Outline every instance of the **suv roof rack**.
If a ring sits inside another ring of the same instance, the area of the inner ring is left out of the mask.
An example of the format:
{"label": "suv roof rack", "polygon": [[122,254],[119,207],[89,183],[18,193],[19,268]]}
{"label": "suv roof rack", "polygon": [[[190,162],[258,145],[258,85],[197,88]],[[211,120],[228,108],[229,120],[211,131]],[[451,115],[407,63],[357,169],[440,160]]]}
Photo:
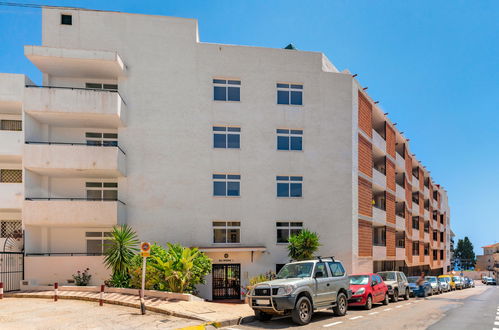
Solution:
{"label": "suv roof rack", "polygon": [[320,256],[316,256],[317,259],[321,262],[322,262],[322,259],[331,259],[334,263],[335,259],[334,256],[328,256],[324,257]]}

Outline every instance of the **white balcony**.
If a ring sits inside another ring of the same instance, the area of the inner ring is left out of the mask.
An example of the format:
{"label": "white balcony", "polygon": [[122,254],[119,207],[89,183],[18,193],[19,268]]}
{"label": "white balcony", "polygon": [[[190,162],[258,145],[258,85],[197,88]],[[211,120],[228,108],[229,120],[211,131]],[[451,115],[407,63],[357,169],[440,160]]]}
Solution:
{"label": "white balcony", "polygon": [[386,188],[386,175],[374,168],[373,169],[373,184],[374,184],[383,189]]}
{"label": "white balcony", "polygon": [[48,176],[71,177],[85,177],[112,178],[121,177],[126,175],[125,154],[120,148],[112,146],[90,146],[83,144],[52,144],[44,143],[40,144],[31,142],[24,145],[24,167],[29,170],[39,174]]}
{"label": "white balcony", "polygon": [[100,79],[114,79],[125,76],[126,67],[118,54],[112,51],[95,50],[73,49],[39,46],[25,46],[24,51],[26,57],[37,67],[43,72],[56,77],[70,77]]}
{"label": "white balcony", "polygon": [[405,188],[404,188],[398,184],[396,184],[396,196],[397,200],[405,200]]}
{"label": "white balcony", "polygon": [[419,241],[420,237],[419,236],[419,231],[420,230],[412,228],[412,235],[410,237],[411,241]]}
{"label": "white balcony", "polygon": [[[416,187],[415,191],[416,190],[419,190],[419,181],[413,174],[412,176],[412,181],[411,183],[412,187]],[[413,189],[414,191],[414,188]]]}
{"label": "white balcony", "polygon": [[429,198],[429,191],[428,187],[424,186],[423,195],[424,193],[424,198],[427,199]]}
{"label": "white balcony", "polygon": [[396,218],[396,230],[399,231],[404,231],[406,226],[405,225],[405,218],[401,217],[397,215]]}
{"label": "white balcony", "polygon": [[23,148],[23,131],[16,131],[0,130],[0,162],[19,162],[22,160]]}
{"label": "white balcony", "polygon": [[378,246],[374,245],[373,248],[373,260],[385,260],[386,258],[386,246]]}
{"label": "white balcony", "polygon": [[373,129],[372,134],[373,135],[372,142],[375,147],[384,153],[386,153],[386,142],[384,138],[378,133]]}
{"label": "white balcony", "polygon": [[5,114],[21,114],[22,112],[23,93],[25,84],[30,81],[24,75],[20,74],[14,74],[0,73],[0,113]]}
{"label": "white balcony", "polygon": [[119,201],[97,201],[81,199],[38,199],[34,198],[25,200],[23,206],[23,221],[25,225],[38,226],[74,226],[97,227],[110,227],[119,224],[125,223],[125,205]]}
{"label": "white balcony", "polygon": [[99,90],[80,88],[37,86],[26,87],[25,96],[24,110],[40,122],[57,126],[82,127],[109,128],[116,128],[125,126],[127,112],[125,103],[117,91],[113,91]]}
{"label": "white balcony", "polygon": [[413,200],[412,205],[412,209],[411,211],[413,216],[418,216],[420,212],[419,204],[416,204]]}
{"label": "white balcony", "polygon": [[428,210],[424,209],[424,219],[426,220],[430,220],[430,215]]}
{"label": "white balcony", "polygon": [[438,202],[434,199],[432,197],[431,201],[432,199],[432,204],[433,210],[438,210]]}
{"label": "white balcony", "polygon": [[381,225],[386,225],[386,211],[376,207],[373,207],[372,210],[373,214],[373,218],[372,220],[374,224]]}
{"label": "white balcony", "polygon": [[396,153],[396,166],[397,168],[405,170],[405,160],[397,151]]}
{"label": "white balcony", "polygon": [[424,232],[424,234],[423,238],[424,242],[430,242],[430,236],[428,232]]}
{"label": "white balcony", "polygon": [[19,211],[22,207],[23,202],[24,198],[24,187],[23,183],[0,183],[0,208],[3,211],[14,210]]}
{"label": "white balcony", "polygon": [[406,256],[405,254],[406,254],[405,248],[396,247],[396,260],[405,260]]}

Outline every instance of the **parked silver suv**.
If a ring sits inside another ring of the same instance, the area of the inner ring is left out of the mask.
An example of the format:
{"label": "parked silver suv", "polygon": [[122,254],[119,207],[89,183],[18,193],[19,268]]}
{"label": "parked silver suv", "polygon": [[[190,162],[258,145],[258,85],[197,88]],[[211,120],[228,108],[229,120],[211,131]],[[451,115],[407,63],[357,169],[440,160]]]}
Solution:
{"label": "parked silver suv", "polygon": [[398,302],[399,296],[403,296],[406,301],[410,298],[410,291],[409,284],[406,277],[404,273],[399,271],[385,271],[383,272],[378,272],[378,273],[386,284],[388,288],[388,292],[393,303],[394,302]]}
{"label": "parked silver suv", "polygon": [[314,311],[332,308],[337,315],[344,316],[347,311],[348,301],[351,297],[350,282],[347,274],[341,262],[330,257],[289,263],[279,271],[275,280],[259,283],[252,289],[248,298],[248,303],[253,309],[258,320],[269,320],[274,315],[291,315],[294,322],[301,325],[309,324]]}

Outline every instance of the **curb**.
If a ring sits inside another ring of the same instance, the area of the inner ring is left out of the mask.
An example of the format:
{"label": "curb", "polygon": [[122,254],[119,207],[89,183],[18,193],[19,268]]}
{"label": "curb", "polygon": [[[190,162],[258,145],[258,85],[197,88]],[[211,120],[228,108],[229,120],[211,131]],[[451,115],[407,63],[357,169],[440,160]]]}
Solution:
{"label": "curb", "polygon": [[181,328],[177,329],[178,330],[195,330],[214,329],[231,326],[244,324],[252,322],[255,320],[255,316],[248,316],[246,317],[242,317],[236,318],[220,321],[216,321],[204,323],[199,325]]}
{"label": "curb", "polygon": [[[204,322],[208,321],[205,319],[200,317],[187,314],[180,313],[167,310],[156,307],[146,305],[146,310],[167,315]],[[49,299],[53,299],[53,295],[31,294],[13,293],[15,294],[7,293],[9,294],[4,294],[4,298],[32,298]],[[140,309],[140,304],[136,303],[124,302],[120,301],[103,299],[104,303]],[[99,302],[99,298],[94,298],[90,297],[58,295],[58,299],[74,300],[78,300],[95,302]]]}

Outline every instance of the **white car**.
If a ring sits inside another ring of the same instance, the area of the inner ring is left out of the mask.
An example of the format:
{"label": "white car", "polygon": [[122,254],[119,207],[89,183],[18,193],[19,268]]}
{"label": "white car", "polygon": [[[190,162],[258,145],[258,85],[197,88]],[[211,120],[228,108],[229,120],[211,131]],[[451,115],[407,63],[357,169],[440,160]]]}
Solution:
{"label": "white car", "polygon": [[451,291],[451,288],[449,282],[445,279],[447,278],[438,278],[438,280],[443,292],[447,292]]}

